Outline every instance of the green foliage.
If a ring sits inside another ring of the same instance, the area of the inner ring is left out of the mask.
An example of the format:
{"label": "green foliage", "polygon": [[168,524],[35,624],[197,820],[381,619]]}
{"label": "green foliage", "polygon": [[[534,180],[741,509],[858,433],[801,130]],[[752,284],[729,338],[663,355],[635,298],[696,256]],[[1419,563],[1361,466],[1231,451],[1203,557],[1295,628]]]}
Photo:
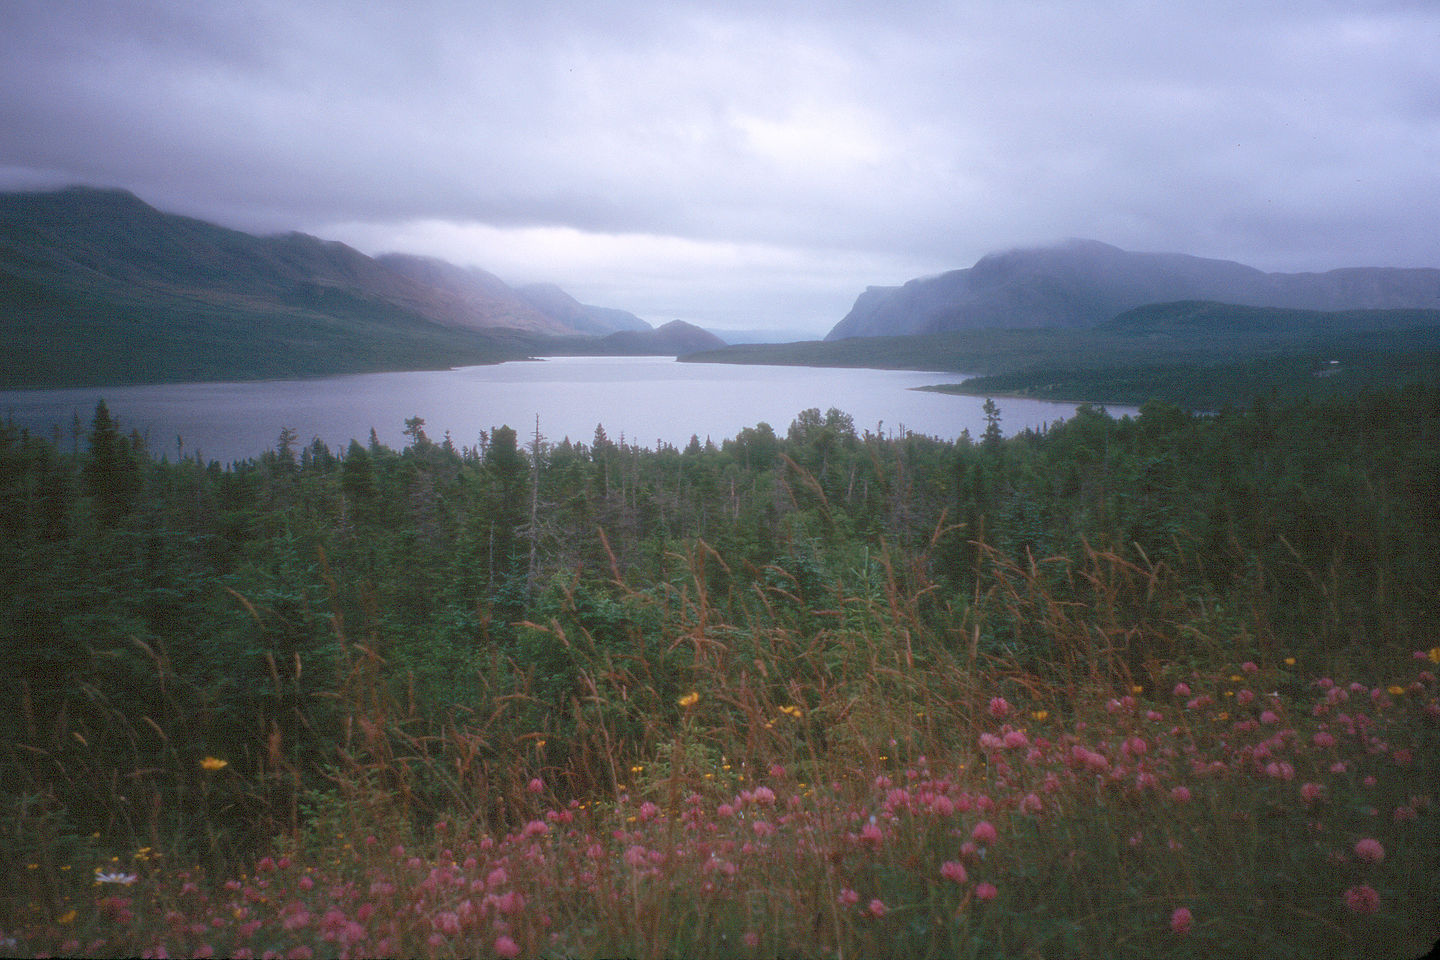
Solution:
{"label": "green foliage", "polygon": [[1067,401],[1138,405],[1155,398],[1194,410],[1219,410],[1227,406],[1245,406],[1258,397],[1341,398],[1409,383],[1440,388],[1440,310],[1392,310],[1324,312],[1259,308],[1204,302],[1185,302],[1144,307],[1088,329],[989,329],[964,332],[771,345],[739,345],[685,357],[685,361],[869,367],[962,372],[971,376],[962,383],[928,388],[986,397],[1010,395]]}
{"label": "green foliage", "polygon": [[[69,449],[0,425],[0,694],[17,707],[0,720],[0,777],[8,804],[55,835],[157,837],[212,863],[225,863],[302,824],[301,799],[334,790],[339,777],[395,804],[407,824],[449,808],[498,827],[522,815],[516,786],[539,774],[576,799],[607,795],[691,728],[706,754],[755,763],[842,748],[872,752],[881,733],[905,751],[941,720],[931,678],[999,661],[1052,683],[1079,685],[1105,674],[1147,678],[1168,663],[1219,651],[1257,657],[1298,648],[1331,658],[1436,634],[1440,574],[1440,393],[1416,387],[1340,400],[1260,403],[1203,417],[1159,400],[1118,421],[1094,406],[1046,432],[975,442],[859,433],[841,411],[803,410],[782,434],[762,423],[721,444],[647,450],[596,431],[594,444],[522,445],[511,427],[494,427],[475,450],[431,440],[412,419],[405,450],[353,441],[341,455],[282,435],[274,451],[235,466],[147,460],[102,405],[85,444]],[[207,755],[228,761],[218,774],[199,765]]]}

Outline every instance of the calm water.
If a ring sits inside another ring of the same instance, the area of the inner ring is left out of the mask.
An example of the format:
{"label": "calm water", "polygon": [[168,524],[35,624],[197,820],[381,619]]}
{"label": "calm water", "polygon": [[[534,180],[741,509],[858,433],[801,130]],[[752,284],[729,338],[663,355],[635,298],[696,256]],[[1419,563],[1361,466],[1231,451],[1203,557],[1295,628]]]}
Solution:
{"label": "calm water", "polygon": [[[273,447],[283,427],[294,428],[302,444],[318,437],[338,452],[353,438],[365,441],[372,427],[387,446],[402,448],[404,420],[423,416],[427,435],[438,442],[448,430],[456,445],[475,445],[481,431],[503,424],[515,428],[523,441],[533,431],[538,414],[542,435],[555,443],[566,437],[589,444],[599,423],[611,438],[653,447],[660,441],[683,447],[693,434],[719,442],[765,420],[782,436],[797,413],[805,409],[837,407],[854,418],[857,430],[897,432],[900,428],[952,440],[967,428],[976,439],[986,427],[979,398],[921,392],[909,388],[963,379],[958,375],[903,371],[677,363],[673,359],[584,357],[429,371],[356,375],[312,380],[186,384],[0,392],[0,415],[48,437],[58,424],[67,444],[74,413],[87,430],[98,398],[103,398],[126,432],[138,428],[156,454],[176,455],[177,436],[184,439],[184,453],[226,463],[255,456]],[[1056,422],[1073,414],[1074,405],[1001,398],[1002,426],[1007,434]],[[1134,410],[1111,408],[1116,417]]]}

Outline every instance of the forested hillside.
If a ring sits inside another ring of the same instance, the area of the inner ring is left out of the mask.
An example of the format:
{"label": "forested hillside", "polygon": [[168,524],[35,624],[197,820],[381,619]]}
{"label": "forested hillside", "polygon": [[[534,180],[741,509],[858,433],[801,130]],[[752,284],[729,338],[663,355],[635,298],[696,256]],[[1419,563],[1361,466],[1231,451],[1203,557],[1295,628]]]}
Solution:
{"label": "forested hillside", "polygon": [[[339,451],[285,433],[265,456],[236,466],[150,459],[103,406],[76,448],[0,428],[0,686],[12,708],[0,721],[5,843],[0,879],[19,895],[0,909],[0,927],[61,949],[75,921],[73,953],[201,948],[205,933],[166,932],[165,910],[205,917],[176,873],[199,882],[304,862],[336,883],[409,885],[403,845],[433,844],[434,870],[503,839],[510,874],[540,869],[519,844],[560,843],[574,817],[609,817],[633,839],[596,841],[589,856],[637,858],[637,871],[678,870],[690,818],[744,790],[756,822],[736,821],[759,853],[707,846],[734,869],[785,869],[798,906],[767,917],[770,953],[819,941],[887,952],[952,948],[963,908],[978,909],[1027,859],[963,859],[926,882],[904,865],[860,866],[862,851],[950,849],[947,830],[911,832],[892,794],[870,839],[862,790],[893,777],[955,810],[959,789],[992,793],[1018,843],[1092,843],[1023,832],[1042,809],[1069,810],[1070,752],[1043,787],[986,751],[1019,736],[1066,745],[1119,721],[1086,705],[1124,695],[1131,722],[1178,716],[1166,690],[1257,666],[1270,709],[1302,724],[1311,690],[1289,668],[1367,674],[1434,643],[1440,621],[1440,392],[1416,388],[1324,403],[1265,404],[1202,418],[1158,402],[1121,421],[1090,407],[1050,431],[1001,439],[1002,402],[984,436],[952,442],[858,432],[844,412],[806,410],[780,432],[762,423],[721,444],[649,449],[615,442],[598,426],[592,444],[558,443],[498,425],[471,448],[436,442],[412,419],[404,450],[358,441]],[[523,910],[460,950],[587,952],[643,944],[661,928],[599,925],[552,903],[543,922]],[[764,855],[792,827],[760,816],[778,792],[791,797],[788,817],[839,817],[832,866],[811,875]],[[1259,753],[1257,791],[1229,779],[1191,836],[1190,870],[1230,870],[1200,851],[1224,840],[1235,805],[1272,804]],[[1197,738],[1187,750],[1218,750],[1196,714],[1096,746],[1101,761],[1164,777],[1161,753],[1137,767],[1129,736]],[[757,929],[729,900],[712,902],[663,941],[723,955],[714,938]],[[1088,892],[1040,925],[972,915],[983,936],[1075,943]],[[343,946],[302,923],[264,927],[263,882],[245,911],[257,924],[218,943]],[[357,950],[449,953],[424,929],[394,926]],[[1434,876],[1425,848],[1398,819],[1388,866]],[[1071,831],[1135,830],[1092,818],[1098,781],[1079,776]],[[88,911],[93,863],[143,884]],[[1383,886],[1392,937],[1410,929],[1412,889],[1398,878]],[[1169,917],[1175,877],[1155,868],[1125,902],[1153,897]],[[1435,690],[1423,680],[1393,696],[1420,722]],[[838,887],[880,902],[865,916],[831,913]],[[1260,893],[1211,932],[1232,932],[1267,915]],[[1297,909],[1346,912],[1326,880]],[[1126,848],[1096,837],[1089,853],[1113,871]],[[348,938],[359,902],[330,889]],[[640,838],[645,823],[675,832],[668,846]],[[1226,882],[1268,891],[1265,876],[1241,872]],[[1190,906],[1220,912],[1192,877]],[[1434,779],[1432,760],[1416,747],[1416,774]],[[881,920],[900,896],[920,905]],[[698,892],[709,873],[671,880]],[[987,882],[958,888],[968,871]]]}

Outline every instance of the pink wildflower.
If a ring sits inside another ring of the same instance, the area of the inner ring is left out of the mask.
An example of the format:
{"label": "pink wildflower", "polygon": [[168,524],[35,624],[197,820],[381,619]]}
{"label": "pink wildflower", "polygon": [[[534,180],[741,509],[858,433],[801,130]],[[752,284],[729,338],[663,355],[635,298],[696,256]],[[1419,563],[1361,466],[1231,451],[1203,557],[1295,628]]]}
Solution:
{"label": "pink wildflower", "polygon": [[493,950],[496,955],[503,958],[514,958],[520,956],[520,949],[518,945],[512,938],[507,935],[502,935],[496,939],[493,946]]}
{"label": "pink wildflower", "polygon": [[542,793],[545,787],[544,782],[541,778],[537,777],[530,779],[528,786],[529,793],[537,794]]}
{"label": "pink wildflower", "polygon": [[1191,911],[1185,907],[1178,907],[1172,914],[1170,921],[1171,930],[1178,935],[1184,935],[1190,930],[1193,923],[1193,917]]}
{"label": "pink wildflower", "polygon": [[961,884],[965,883],[968,877],[967,872],[963,864],[958,861],[947,861],[942,864],[940,871],[941,876],[957,884]]}
{"label": "pink wildflower", "polygon": [[1307,803],[1315,802],[1323,797],[1324,789],[1322,785],[1312,782],[1308,782],[1303,784],[1300,790],[1302,799]]}
{"label": "pink wildflower", "polygon": [[873,916],[877,918],[884,916],[887,911],[886,905],[879,898],[873,898],[868,905],[868,912]]}
{"label": "pink wildflower", "polygon": [[1189,802],[1192,796],[1191,791],[1186,787],[1182,785],[1173,788],[1170,792],[1171,799],[1178,803],[1185,803]]}
{"label": "pink wildflower", "polygon": [[1350,910],[1358,915],[1366,915],[1375,913],[1379,910],[1380,900],[1378,893],[1371,887],[1367,885],[1358,885],[1347,890],[1344,895],[1345,903]]}
{"label": "pink wildflower", "polygon": [[1191,689],[1184,681],[1176,684],[1172,692],[1175,697],[1189,697],[1191,694]]}
{"label": "pink wildflower", "polygon": [[1253,673],[1258,670],[1258,666],[1253,661],[1247,661],[1241,665],[1241,669],[1246,673]]}
{"label": "pink wildflower", "polygon": [[987,882],[982,882],[976,886],[974,893],[975,899],[985,902],[995,899],[998,894],[998,890],[994,885]]}
{"label": "pink wildflower", "polygon": [[1365,838],[1356,843],[1354,847],[1354,852],[1357,858],[1368,863],[1378,863],[1384,859],[1385,853],[1383,846],[1379,841],[1373,838]]}
{"label": "pink wildflower", "polygon": [[994,697],[989,702],[988,709],[991,716],[997,718],[1003,718],[1009,715],[1011,708],[1007,701],[1002,697]]}
{"label": "pink wildflower", "polygon": [[973,840],[978,843],[989,845],[994,843],[998,836],[996,828],[992,824],[987,821],[981,821],[974,828],[971,835]]}
{"label": "pink wildflower", "polygon": [[850,888],[847,887],[842,889],[837,896],[837,901],[843,906],[852,906],[858,903],[859,897],[858,893]]}
{"label": "pink wildflower", "polygon": [[1272,710],[1266,710],[1261,713],[1259,720],[1263,724],[1272,725],[1278,723],[1278,717]]}

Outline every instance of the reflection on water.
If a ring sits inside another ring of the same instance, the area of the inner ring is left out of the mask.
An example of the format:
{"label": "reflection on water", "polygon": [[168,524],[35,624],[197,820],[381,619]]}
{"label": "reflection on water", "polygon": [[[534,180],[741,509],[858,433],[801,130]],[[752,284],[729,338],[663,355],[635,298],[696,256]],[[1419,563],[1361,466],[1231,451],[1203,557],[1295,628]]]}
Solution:
{"label": "reflection on water", "polygon": [[[448,432],[456,446],[475,445],[481,432],[505,423],[526,438],[538,424],[545,439],[590,442],[599,423],[611,438],[653,447],[662,442],[683,447],[692,435],[719,443],[745,427],[768,421],[781,435],[800,410],[836,407],[852,416],[858,430],[891,434],[903,429],[952,440],[965,430],[978,439],[985,426],[981,399],[916,391],[913,387],[962,379],[960,375],[906,371],[678,363],[669,357],[583,357],[428,371],[356,375],[312,380],[185,384],[0,392],[0,415],[47,437],[57,430],[67,446],[75,414],[87,431],[96,401],[102,397],[125,430],[139,429],[157,455],[183,453],[226,462],[249,458],[273,446],[283,427],[293,428],[302,444],[318,438],[338,452],[352,439],[367,440],[372,428],[387,446],[402,447],[404,420],[417,416],[425,418],[427,435],[438,441]],[[1072,414],[1075,405],[1020,399],[1001,399],[1002,427],[1007,434],[1056,422]],[[1111,408],[1116,417],[1134,408]]]}

